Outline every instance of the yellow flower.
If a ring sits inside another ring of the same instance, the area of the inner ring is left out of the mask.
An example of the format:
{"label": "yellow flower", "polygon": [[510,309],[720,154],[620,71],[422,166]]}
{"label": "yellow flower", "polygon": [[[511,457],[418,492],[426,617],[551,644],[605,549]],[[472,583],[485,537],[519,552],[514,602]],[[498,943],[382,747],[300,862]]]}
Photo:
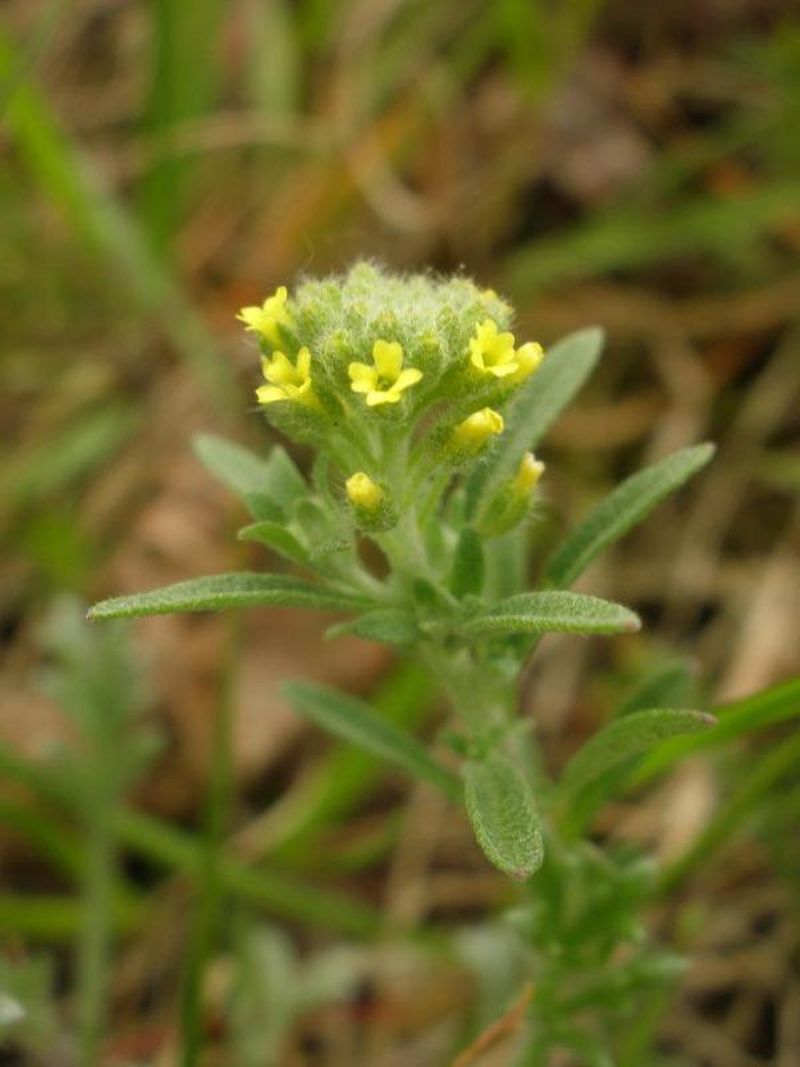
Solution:
{"label": "yellow flower", "polygon": [[545,464],[536,459],[533,453],[527,451],[522,458],[516,475],[511,483],[511,490],[514,495],[521,498],[528,496],[538,483],[545,469]]}
{"label": "yellow flower", "polygon": [[312,405],[318,403],[313,392],[310,372],[311,354],[307,347],[303,347],[299,351],[294,365],[283,352],[277,351],[270,357],[262,357],[262,370],[265,378],[270,384],[259,387],[255,392],[259,403],[264,405],[282,400],[293,400]]}
{"label": "yellow flower", "polygon": [[455,446],[475,451],[481,448],[491,436],[501,434],[504,428],[504,421],[501,415],[493,409],[486,407],[470,415],[454,428],[452,441]]}
{"label": "yellow flower", "polygon": [[544,358],[544,351],[540,344],[533,342],[527,342],[514,351],[514,359],[517,365],[517,369],[513,375],[509,376],[508,381],[512,384],[521,383],[536,371]]}
{"label": "yellow flower", "polygon": [[352,391],[366,395],[366,406],[373,407],[389,403],[394,404],[400,401],[402,392],[419,381],[423,376],[422,372],[415,368],[402,369],[403,363],[403,349],[399,343],[376,340],[373,346],[372,356],[374,365],[357,362],[351,363],[348,368]]}
{"label": "yellow flower", "polygon": [[348,498],[353,505],[372,512],[376,511],[382,502],[384,495],[383,490],[364,472],[357,472],[346,480],[345,485]]}
{"label": "yellow flower", "polygon": [[237,316],[238,320],[244,323],[246,329],[258,333],[276,347],[281,344],[279,327],[290,324],[291,319],[286,306],[288,295],[287,288],[282,286],[277,289],[273,295],[265,299],[262,306],[249,306],[242,309]]}
{"label": "yellow flower", "polygon": [[492,319],[487,318],[476,327],[476,333],[469,343],[471,363],[479,372],[501,378],[516,373],[519,367],[514,357],[514,335],[509,332],[499,333],[497,325]]}
{"label": "yellow flower", "polygon": [[514,335],[510,332],[499,333],[497,325],[492,319],[487,318],[476,327],[475,335],[469,342],[471,364],[482,374],[490,374],[497,378],[507,378],[510,384],[517,384],[523,381],[537,369],[543,358],[543,351],[540,345],[529,342],[516,349]]}

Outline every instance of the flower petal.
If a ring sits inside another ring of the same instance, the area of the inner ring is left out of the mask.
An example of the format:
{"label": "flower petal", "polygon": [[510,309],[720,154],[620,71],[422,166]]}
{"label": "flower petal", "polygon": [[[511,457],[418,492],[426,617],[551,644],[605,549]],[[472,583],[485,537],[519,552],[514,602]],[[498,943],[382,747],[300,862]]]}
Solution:
{"label": "flower petal", "polygon": [[403,348],[398,342],[388,342],[384,340],[377,340],[373,346],[373,359],[378,372],[382,378],[392,382],[396,379],[400,373],[403,362]]}
{"label": "flower petal", "polygon": [[267,404],[288,399],[288,394],[281,386],[268,385],[259,387],[256,391],[256,394],[259,404]]}
{"label": "flower petal", "polygon": [[396,380],[392,388],[393,392],[395,389],[399,392],[406,389],[420,381],[423,376],[423,372],[416,368],[408,368],[401,371]]}

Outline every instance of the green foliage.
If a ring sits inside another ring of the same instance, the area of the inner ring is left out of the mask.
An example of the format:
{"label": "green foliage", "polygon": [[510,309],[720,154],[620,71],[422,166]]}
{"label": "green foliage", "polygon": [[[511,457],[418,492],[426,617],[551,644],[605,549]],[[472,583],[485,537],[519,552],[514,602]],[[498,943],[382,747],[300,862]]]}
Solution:
{"label": "green foliage", "polygon": [[411,736],[377,714],[367,705],[361,701],[324,686],[295,682],[286,686],[285,691],[288,699],[296,709],[335,735],[357,745],[377,758],[395,764],[413,777],[430,782],[450,796],[457,796],[459,791],[456,778],[427,753],[426,749]]}
{"label": "green foliage", "polygon": [[546,568],[545,580],[554,587],[570,586],[596,556],[640,521],[660,502],[701,469],[713,456],[715,446],[707,444],[681,450],[627,479],[601,502],[595,509],[566,539]]}
{"label": "green foliage", "polygon": [[[462,756],[466,812],[488,859],[502,870],[524,880],[540,864],[543,838],[529,784],[511,756],[513,682],[537,636],[548,633],[631,634],[640,628],[638,615],[619,604],[560,588],[526,591],[523,527],[544,468],[530,451],[583,383],[598,359],[603,335],[597,328],[579,331],[553,347],[545,358],[533,341],[520,345],[508,329],[513,309],[500,297],[462,277],[397,276],[364,261],[343,275],[305,281],[293,292],[281,287],[260,306],[245,307],[239,316],[259,342],[266,384],[256,392],[265,414],[282,433],[317,450],[308,482],[279,445],[264,460],[240,446],[212,436],[200,436],[194,446],[201,461],[243,500],[255,520],[240,531],[239,539],[257,541],[319,577],[316,582],[288,575],[237,573],[197,578],[154,591],[101,601],[89,614],[95,619],[266,605],[342,610],[355,616],[328,629],[329,638],[348,633],[418,652],[439,678],[465,731],[453,748]],[[566,541],[547,570],[543,585],[568,586],[588,562],[710,459],[710,445],[682,451],[623,483]],[[355,698],[299,682],[288,690],[294,706],[329,731],[457,796],[454,779],[422,745]],[[575,761],[565,780],[574,791],[671,733],[697,725],[703,718],[691,712],[638,712],[612,723]],[[387,566],[375,568],[362,550],[362,539],[371,539]]]}
{"label": "green foliage", "polygon": [[489,860],[500,870],[516,881],[526,881],[542,863],[544,848],[541,827],[530,789],[520,771],[509,759],[497,754],[491,754],[482,760],[468,760],[463,767],[464,794],[467,813],[477,840]]}
{"label": "green foliage", "polygon": [[319,586],[300,579],[286,576],[242,572],[217,575],[184,581],[147,593],[113,598],[100,602],[91,608],[88,617],[93,620],[131,617],[179,612],[193,612],[262,605],[277,605],[311,607],[323,609],[351,609],[361,604],[357,597]]}
{"label": "green foliage", "polygon": [[608,724],[591,738],[568,763],[561,779],[560,788],[565,791],[577,791],[605,773],[616,765],[644,752],[670,737],[697,733],[710,728],[717,721],[711,716],[701,712],[679,709],[651,709],[633,712]]}
{"label": "green foliage", "polygon": [[549,632],[614,634],[636,632],[640,627],[640,619],[627,608],[596,597],[560,591],[544,591],[533,593],[520,593],[501,602],[490,610],[467,621],[464,627],[467,633],[476,635],[526,633],[540,634]]}

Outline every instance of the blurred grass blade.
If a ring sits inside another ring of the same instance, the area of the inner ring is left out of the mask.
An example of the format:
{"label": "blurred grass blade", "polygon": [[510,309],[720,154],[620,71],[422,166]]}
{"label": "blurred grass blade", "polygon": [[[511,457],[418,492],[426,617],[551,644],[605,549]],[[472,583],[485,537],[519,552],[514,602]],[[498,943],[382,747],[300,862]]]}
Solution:
{"label": "blurred grass blade", "polygon": [[712,254],[724,261],[732,260],[763,234],[781,224],[795,219],[800,198],[800,183],[793,181],[764,183],[736,197],[714,198],[699,197],[667,212],[634,213],[626,208],[611,212],[603,212],[571,230],[559,230],[557,237],[538,239],[535,243],[512,254],[507,263],[506,287],[517,293],[526,293],[568,280],[660,263],[670,256]]}
{"label": "blurred grass blade", "polygon": [[771,793],[785,777],[796,781],[797,766],[800,761],[800,733],[777,743],[745,770],[740,771],[738,781],[732,793],[683,856],[666,870],[659,884],[661,895],[669,895],[696,869],[707,862],[710,856],[745,827],[748,819],[761,804],[767,803]]}
{"label": "blurred grass blade", "polygon": [[496,446],[471,477],[467,487],[467,512],[470,517],[480,513],[504,480],[512,476],[524,452],[535,448],[554,421],[579,390],[597,363],[603,345],[603,332],[597,328],[588,328],[570,334],[549,350],[540,368],[521,389],[505,414],[505,429]]}
{"label": "blurred grass blade", "polygon": [[354,697],[323,686],[302,682],[287,684],[284,691],[291,704],[319,726],[340,738],[358,746],[378,758],[399,766],[414,778],[428,781],[453,798],[460,797],[460,788],[456,778],[428,754],[427,750],[409,734],[375,713],[370,706]]}
{"label": "blurred grass blade", "polygon": [[619,702],[614,708],[613,717],[620,718],[632,713],[655,707],[687,707],[696,702],[695,693],[695,677],[690,662],[681,659],[667,662],[647,672],[644,676]]}
{"label": "blurred grass blade", "polygon": [[542,863],[544,850],[539,820],[530,790],[518,768],[505,757],[495,754],[483,760],[468,760],[463,768],[465,803],[469,819],[479,845],[491,863],[514,880],[523,881],[530,877]]}
{"label": "blurred grass blade", "polygon": [[640,628],[640,622],[635,613],[620,605],[595,597],[562,591],[546,591],[517,594],[493,607],[489,612],[468,620],[463,627],[468,634],[547,633],[552,632],[575,633],[580,634],[634,632]]}
{"label": "blurred grass blade", "polygon": [[208,576],[188,580],[147,592],[112,598],[95,604],[87,614],[91,620],[142,616],[180,612],[214,611],[229,608],[269,605],[279,605],[318,608],[329,610],[352,610],[365,606],[364,600],[296,578],[281,575],[241,572]]}
{"label": "blurred grass blade", "polygon": [[[218,51],[220,44],[220,30],[227,5],[224,0],[194,0],[189,4],[166,0],[153,0],[150,6],[152,17],[151,45],[153,53],[153,72],[149,102],[145,109],[143,125],[158,146],[166,146],[175,124],[202,114],[214,101],[220,70]],[[185,189],[191,170],[185,160],[164,158],[144,177],[139,190],[139,200],[143,217],[152,246],[161,256],[167,252],[184,216]]]}
{"label": "blurred grass blade", "polygon": [[709,462],[715,450],[710,443],[681,450],[628,478],[609,494],[567,538],[547,566],[545,572],[545,583],[561,588],[571,585],[594,558],[608,546],[645,518],[656,505],[677,489]]}
{"label": "blurred grass blade", "polygon": [[692,734],[709,729],[715,722],[714,717],[701,712],[679,709],[650,709],[636,712],[612,721],[587,741],[566,766],[559,787],[564,792],[576,792],[621,763],[676,735]]}
{"label": "blurred grass blade", "polygon": [[[32,83],[26,82],[17,87],[7,109],[6,124],[11,139],[27,166],[33,181],[64,214],[77,236],[93,249],[104,255],[141,311],[157,315],[176,349],[195,374],[214,404],[227,412],[237,401],[236,390],[227,365],[201,319],[194,313],[176,284],[159,263],[141,229],[120,202],[104,186],[90,160],[64,134],[43,96]],[[0,25],[0,77],[7,78],[13,73],[16,47],[13,40]]]}

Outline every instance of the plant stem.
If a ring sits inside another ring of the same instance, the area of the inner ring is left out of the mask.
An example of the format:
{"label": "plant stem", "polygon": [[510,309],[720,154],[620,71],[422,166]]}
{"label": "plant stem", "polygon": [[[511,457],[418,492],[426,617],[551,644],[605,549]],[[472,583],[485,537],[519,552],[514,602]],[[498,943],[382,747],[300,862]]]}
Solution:
{"label": "plant stem", "polygon": [[116,876],[116,862],[112,815],[107,804],[98,802],[93,807],[87,833],[87,846],[83,898],[83,913],[78,962],[78,990],[82,1059],[83,1067],[92,1067],[100,1062],[101,1045],[106,1027],[108,998],[110,945],[112,933],[114,896]]}

